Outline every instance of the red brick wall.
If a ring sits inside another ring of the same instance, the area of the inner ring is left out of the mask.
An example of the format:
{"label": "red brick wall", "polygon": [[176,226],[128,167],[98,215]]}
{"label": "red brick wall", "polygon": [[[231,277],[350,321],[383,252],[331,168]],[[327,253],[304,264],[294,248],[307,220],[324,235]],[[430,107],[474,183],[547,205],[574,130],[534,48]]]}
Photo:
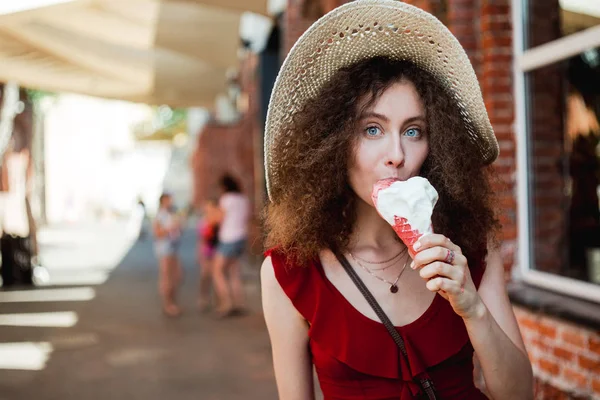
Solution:
{"label": "red brick wall", "polygon": [[535,374],[538,378],[536,386],[536,399],[565,399],[588,398],[592,396],[600,396],[600,333],[585,329],[556,319],[533,313],[515,306],[515,312],[533,364]]}
{"label": "red brick wall", "polygon": [[330,11],[336,7],[345,3],[349,2],[349,0],[288,0],[287,7],[284,18],[284,41],[283,46],[284,48],[283,55],[287,55],[292,46],[311,24],[324,14]]}
{"label": "red brick wall", "polygon": [[199,136],[198,142],[192,160],[192,165],[194,180],[194,190],[193,199],[196,207],[200,207],[207,198],[219,196],[219,179],[225,173],[230,173],[237,177],[242,184],[243,190],[249,197],[255,211],[251,226],[251,247],[254,254],[260,254],[262,250],[259,228],[260,211],[264,200],[257,189],[260,179],[258,172],[262,172],[262,161],[258,164],[255,159],[257,138],[263,134],[258,121],[258,85],[255,72],[258,58],[254,55],[249,55],[241,65],[240,82],[243,93],[248,96],[248,109],[236,124],[223,124],[216,122],[210,122],[203,129]]}
{"label": "red brick wall", "polygon": [[479,62],[479,76],[485,104],[500,147],[500,155],[493,167],[500,177],[501,183],[496,187],[499,203],[500,221],[503,227],[502,236],[502,250],[505,269],[508,275],[514,263],[517,235],[517,224],[515,188],[516,184],[515,179],[516,162],[515,157],[515,137],[513,129],[514,115],[514,106],[512,88],[512,27],[510,19],[510,0],[481,0],[479,11],[478,26],[474,27],[476,32],[480,32],[478,41],[479,49],[474,53]]}
{"label": "red brick wall", "polygon": [[283,44],[284,48],[283,55],[286,55],[297,40],[304,32],[316,19],[308,18],[303,11],[305,10],[305,0],[288,0],[287,8],[284,17],[284,39]]}
{"label": "red brick wall", "polygon": [[434,15],[444,24],[448,25],[448,4],[453,0],[404,0],[405,3],[412,5],[428,12]]}
{"label": "red brick wall", "polygon": [[476,34],[480,31],[477,29],[479,18],[479,11],[476,5],[476,0],[447,0],[447,25],[450,30],[457,38],[465,50],[477,74],[480,75],[479,65],[480,65],[479,51],[480,47],[480,35]]}
{"label": "red brick wall", "polygon": [[249,122],[244,119],[235,125],[223,125],[216,123],[210,123],[203,130],[200,136],[197,149],[194,156],[195,184],[194,202],[198,207],[208,198],[219,197],[219,179],[225,173],[231,173],[241,181],[244,193],[252,193],[253,187],[253,176],[252,172],[253,164],[252,155],[253,149],[249,147],[250,141],[246,140],[246,134],[249,130]]}
{"label": "red brick wall", "polygon": [[434,12],[434,3],[438,3],[437,2],[436,0],[406,0],[405,3],[413,5],[433,14]]}

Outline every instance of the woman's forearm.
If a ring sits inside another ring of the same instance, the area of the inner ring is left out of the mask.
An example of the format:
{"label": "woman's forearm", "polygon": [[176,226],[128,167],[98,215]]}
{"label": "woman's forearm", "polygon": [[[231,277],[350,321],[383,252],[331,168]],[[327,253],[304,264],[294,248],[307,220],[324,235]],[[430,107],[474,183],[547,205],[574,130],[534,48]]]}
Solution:
{"label": "woman's forearm", "polygon": [[509,338],[500,327],[483,302],[481,302],[477,313],[472,317],[464,320],[470,339],[480,363],[485,380],[487,389],[494,400],[513,399],[533,399],[533,377],[530,360]]}

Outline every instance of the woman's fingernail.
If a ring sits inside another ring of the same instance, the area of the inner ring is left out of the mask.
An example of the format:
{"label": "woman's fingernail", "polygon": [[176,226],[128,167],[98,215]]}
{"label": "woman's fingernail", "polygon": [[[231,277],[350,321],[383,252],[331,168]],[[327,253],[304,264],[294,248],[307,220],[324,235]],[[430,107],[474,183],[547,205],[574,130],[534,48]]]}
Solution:
{"label": "woman's fingernail", "polygon": [[414,270],[415,269],[415,265],[414,260],[412,263],[411,261],[410,268]]}
{"label": "woman's fingernail", "polygon": [[413,248],[415,251],[419,249],[421,246],[420,242],[418,241],[414,243]]}

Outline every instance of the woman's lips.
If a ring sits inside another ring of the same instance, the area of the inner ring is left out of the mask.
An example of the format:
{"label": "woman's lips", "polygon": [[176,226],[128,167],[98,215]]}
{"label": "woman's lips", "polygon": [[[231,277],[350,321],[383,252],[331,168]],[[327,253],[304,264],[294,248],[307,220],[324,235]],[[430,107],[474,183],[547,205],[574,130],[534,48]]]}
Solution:
{"label": "woman's lips", "polygon": [[380,190],[385,189],[389,187],[395,182],[401,180],[398,178],[385,178],[376,182],[373,188],[372,195],[372,199],[374,203],[376,203],[378,194]]}

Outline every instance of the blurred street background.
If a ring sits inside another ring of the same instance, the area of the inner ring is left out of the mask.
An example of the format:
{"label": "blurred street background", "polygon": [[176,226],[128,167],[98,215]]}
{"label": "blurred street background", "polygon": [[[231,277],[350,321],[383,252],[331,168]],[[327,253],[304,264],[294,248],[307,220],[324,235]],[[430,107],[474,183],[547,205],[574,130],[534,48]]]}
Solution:
{"label": "blurred street background", "polygon": [[[284,57],[313,21],[348,0],[0,0],[0,227],[1,235],[0,340],[0,400],[159,399],[277,399],[268,338],[260,306],[259,269],[263,253],[261,215],[267,201],[263,161],[263,136],[269,95]],[[474,66],[500,147],[500,156],[493,166],[501,181],[497,187],[502,232],[500,237],[509,293],[534,368],[537,399],[600,399],[600,0],[406,0],[435,15],[457,36]],[[198,254],[204,240],[199,223],[207,217],[206,204],[222,195],[218,182],[226,173],[236,178],[251,210],[247,248],[241,259],[244,288],[248,298],[245,313],[220,319],[198,308],[200,262]],[[168,191],[182,223],[182,242],[178,252],[184,272],[178,302],[184,312],[177,319],[164,316],[158,287],[159,269],[152,227],[159,211],[159,196]],[[354,35],[376,34],[374,26],[354,26],[333,34],[351,41]],[[391,26],[381,28],[401,35],[404,30]],[[331,43],[324,37],[322,51],[326,53]]]}
{"label": "blurred street background", "polygon": [[181,252],[187,280],[182,291],[183,317],[174,320],[164,318],[160,313],[156,288],[157,272],[150,239],[136,242],[126,235],[126,222],[117,221],[73,226],[62,226],[41,230],[41,251],[50,276],[50,284],[31,290],[13,290],[0,293],[0,400],[41,399],[159,399],[165,398],[190,399],[261,399],[276,398],[268,341],[258,303],[258,276],[253,273],[247,276],[247,289],[250,296],[252,313],[245,317],[220,321],[195,311],[197,267],[194,257],[195,237],[187,231]]}

